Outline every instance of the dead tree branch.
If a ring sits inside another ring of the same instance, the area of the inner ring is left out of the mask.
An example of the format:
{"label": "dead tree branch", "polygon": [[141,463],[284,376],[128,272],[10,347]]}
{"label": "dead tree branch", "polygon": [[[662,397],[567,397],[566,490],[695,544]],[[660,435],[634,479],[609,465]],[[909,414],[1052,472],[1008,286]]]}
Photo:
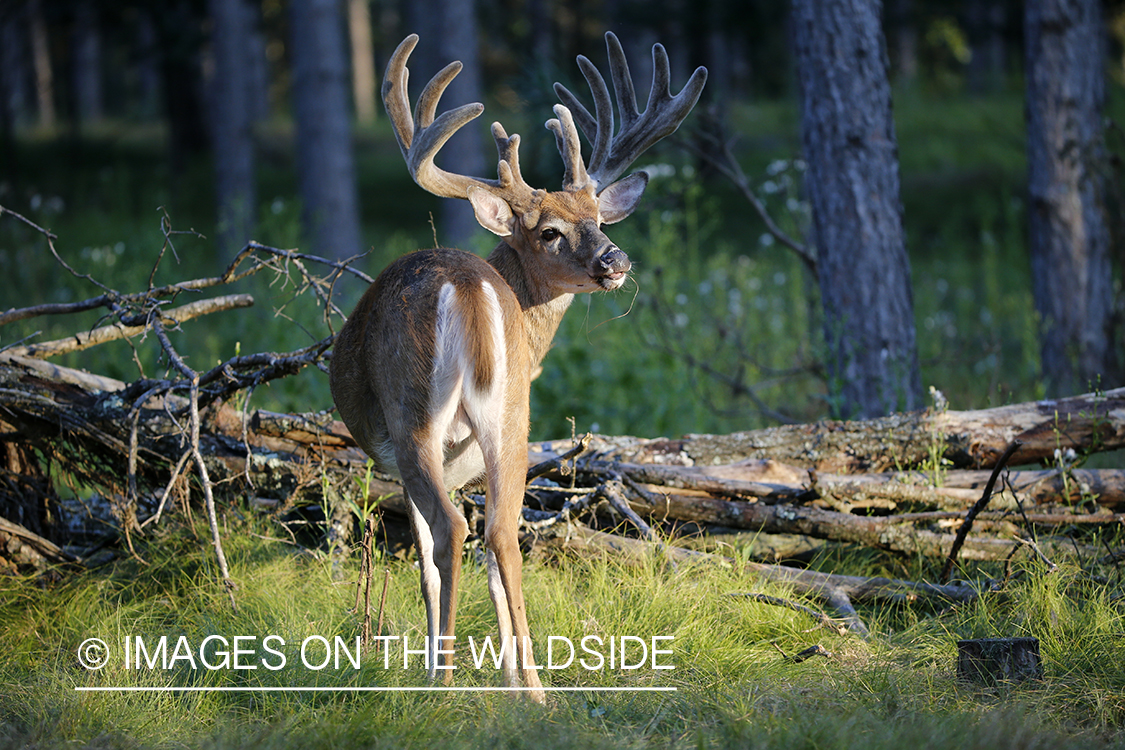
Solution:
{"label": "dead tree branch", "polygon": [[688,139],[679,139],[682,144],[730,180],[762,220],[768,232],[780,243],[795,253],[806,266],[815,278],[818,271],[817,260],[815,250],[791,237],[778,226],[763,203],[754,192],[749,179],[731,150],[729,140],[724,135],[718,123],[713,123],[713,128],[703,129],[709,141],[709,148],[704,148]]}
{"label": "dead tree branch", "polygon": [[991,499],[996,480],[1012,455],[1017,451],[1022,444],[1019,440],[1014,440],[1003,453],[993,469],[992,474],[979,501],[970,508],[957,532],[952,544],[940,578],[942,582],[949,581],[957,556],[963,545],[977,515],[985,509]]}
{"label": "dead tree branch", "polygon": [[[11,355],[43,359],[79,351],[107,342],[138,336],[151,329],[149,324],[126,326],[119,322],[87,332],[79,332],[68,338],[24,346],[11,347],[5,350]],[[254,304],[253,296],[246,294],[237,294],[197,301],[159,314],[168,322],[178,324],[198,317],[216,312],[248,307]]]}

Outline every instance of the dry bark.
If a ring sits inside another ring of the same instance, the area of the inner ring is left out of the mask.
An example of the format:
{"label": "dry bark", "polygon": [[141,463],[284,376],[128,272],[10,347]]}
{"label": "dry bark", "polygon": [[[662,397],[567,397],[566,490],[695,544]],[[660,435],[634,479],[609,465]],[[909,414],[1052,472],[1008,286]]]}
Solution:
{"label": "dry bark", "polygon": [[[652,523],[683,523],[851,543],[912,555],[947,556],[954,539],[949,527],[964,516],[964,507],[981,496],[977,486],[983,472],[946,472],[945,481],[966,487],[929,487],[927,474],[916,472],[852,476],[818,474],[770,460],[749,460],[725,466],[667,466],[594,460],[579,463],[578,471],[584,485],[603,485],[599,497],[629,501],[621,512],[635,512]],[[260,411],[248,416],[219,403],[204,414],[202,448],[216,481],[245,481],[256,499],[282,508],[298,502],[338,503],[365,471],[366,459],[342,424],[327,413],[293,416]],[[125,456],[129,442],[127,410],[115,397],[127,384],[4,353],[0,355],[0,405],[19,430],[82,434]],[[1084,470],[1065,476],[1056,472],[1013,472],[1009,478],[1028,506],[1023,514],[1015,513],[1015,497],[996,494],[994,509],[979,518],[984,530],[1004,533],[1006,538],[978,534],[969,538],[961,556],[980,561],[1007,557],[1018,543],[1011,538],[1023,521],[1044,524],[1120,524],[1125,516],[1104,512],[1118,506],[1124,473]],[[137,470],[157,496],[181,450],[171,438],[179,433],[167,410],[183,407],[179,397],[150,400],[140,414],[142,465]],[[1076,492],[1075,485],[1104,489],[1101,513],[1078,513],[1050,508],[1039,512],[1028,500],[1030,496],[1060,502],[1062,493],[1049,494],[1052,488]],[[406,517],[400,485],[376,473],[371,478],[367,496],[387,498],[380,505],[385,513]],[[872,497],[882,501],[884,509],[901,511],[882,515],[857,515],[851,511],[872,506]],[[330,477],[329,492],[341,496],[324,497],[323,477]],[[901,512],[903,508],[920,508],[925,512]],[[629,487],[615,481],[620,475]]]}
{"label": "dry bark", "polygon": [[[828,421],[720,435],[689,435],[680,439],[649,439],[597,436],[591,448],[605,458],[640,464],[707,465],[731,464],[750,459],[772,459],[800,468],[838,474],[877,473],[918,467],[933,463],[935,445],[954,468],[990,468],[1014,439],[1024,443],[1010,462],[1016,466],[1052,459],[1056,449],[1082,451],[1114,450],[1125,446],[1125,387],[1104,392],[972,411],[926,410],[894,414],[877,419],[845,422]],[[551,441],[536,444],[537,450],[558,452],[565,441]]]}
{"label": "dry bark", "polygon": [[[136,325],[126,326],[118,322],[86,332],[79,332],[65,339],[12,347],[4,351],[9,355],[43,359],[83,350],[106,342],[135,337],[149,330],[149,323],[145,321]],[[252,295],[238,294],[196,301],[161,313],[166,320],[173,323],[179,323],[211,313],[252,306],[254,302]]]}

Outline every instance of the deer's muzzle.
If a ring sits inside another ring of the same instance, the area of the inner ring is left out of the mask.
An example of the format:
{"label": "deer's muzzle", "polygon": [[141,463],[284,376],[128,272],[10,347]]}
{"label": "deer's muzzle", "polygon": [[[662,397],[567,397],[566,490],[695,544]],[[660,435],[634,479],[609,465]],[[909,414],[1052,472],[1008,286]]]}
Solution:
{"label": "deer's muzzle", "polygon": [[611,245],[594,260],[595,271],[592,275],[602,289],[611,290],[616,289],[622,285],[627,274],[631,267],[631,262],[626,254],[615,246]]}

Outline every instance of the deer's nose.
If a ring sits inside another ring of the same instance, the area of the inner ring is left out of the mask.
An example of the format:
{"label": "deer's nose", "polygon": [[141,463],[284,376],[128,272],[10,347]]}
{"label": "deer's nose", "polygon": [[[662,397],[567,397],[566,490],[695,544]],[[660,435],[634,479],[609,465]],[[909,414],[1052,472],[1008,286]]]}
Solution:
{"label": "deer's nose", "polygon": [[631,269],[631,263],[628,257],[625,253],[615,246],[611,246],[597,258],[597,262],[605,274],[625,273]]}

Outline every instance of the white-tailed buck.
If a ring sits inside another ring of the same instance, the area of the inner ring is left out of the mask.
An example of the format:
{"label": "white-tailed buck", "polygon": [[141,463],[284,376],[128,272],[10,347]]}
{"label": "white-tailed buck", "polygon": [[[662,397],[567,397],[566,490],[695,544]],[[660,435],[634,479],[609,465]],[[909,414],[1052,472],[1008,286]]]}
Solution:
{"label": "white-tailed buck", "polygon": [[[499,622],[506,685],[517,686],[521,667],[524,686],[534,699],[543,701],[542,685],[535,669],[521,583],[522,560],[517,538],[527,464],[529,383],[575,293],[619,289],[632,264],[601,230],[633,212],[648,182],[643,171],[614,182],[647,147],[675,131],[697,101],[706,80],[706,69],[698,68],[678,96],[670,96],[668,55],[660,44],[653,47],[654,78],[645,113],[639,113],[629,71],[619,40],[606,34],[612,80],[623,125],[617,134],[606,82],[588,58],[577,59],[595,97],[593,116],[563,85],[554,86],[562,102],[546,125],[553,132],[565,166],[562,192],[533,189],[521,176],[518,157],[519,135],[508,136],[499,122],[491,126],[499,153],[498,180],[448,173],[434,164],[434,156],[453,133],[483,112],[481,103],[468,104],[435,116],[441,94],[461,69],[461,62],[450,63],[427,83],[412,117],[408,103],[406,62],[418,39],[414,34],[402,41],[388,64],[381,92],[403,155],[416,184],[436,195],[470,200],[480,225],[502,238],[487,260],[460,250],[438,248],[410,253],[389,265],[366,292],[338,336],[331,366],[331,390],[340,415],[357,441],[381,468],[400,476],[410,505],[428,622],[428,670],[431,681],[440,669],[452,669],[452,651],[458,583],[467,523],[449,493],[483,474],[486,480],[486,528],[488,584]],[[582,160],[575,121],[594,144],[588,167]]]}

